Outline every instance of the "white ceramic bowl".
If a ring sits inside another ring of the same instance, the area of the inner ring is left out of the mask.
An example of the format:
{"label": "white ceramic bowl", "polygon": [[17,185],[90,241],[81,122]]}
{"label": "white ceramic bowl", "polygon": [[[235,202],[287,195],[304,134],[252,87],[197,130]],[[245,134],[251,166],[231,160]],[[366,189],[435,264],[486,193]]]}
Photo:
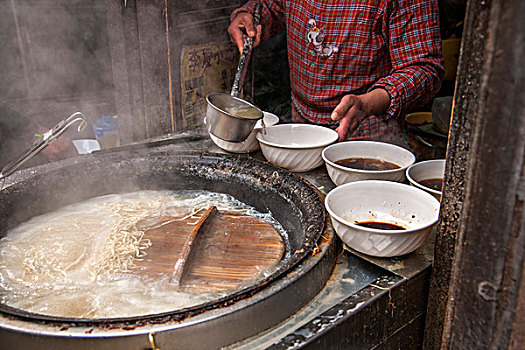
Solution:
{"label": "white ceramic bowl", "polygon": [[[405,178],[405,170],[416,161],[413,153],[401,147],[389,143],[370,141],[348,141],[335,144],[323,149],[322,156],[326,166],[328,174],[331,179],[337,186],[354,181],[367,180],[385,180],[403,182]],[[354,169],[342,166],[334,162],[352,157],[377,159],[398,165],[401,168],[389,170],[366,170]]]}
{"label": "white ceramic bowl", "polygon": [[[368,180],[353,182],[337,187],[328,193],[325,199],[325,205],[330,216],[337,235],[351,248],[368,255],[380,257],[400,256],[412,252],[423,244],[439,216],[440,203],[436,198],[424,191],[409,185],[388,181]],[[403,226],[406,230],[387,230],[364,227],[355,223],[367,221],[382,222]]]}
{"label": "white ceramic bowl", "polygon": [[[210,137],[215,144],[222,149],[232,153],[249,153],[257,151],[260,148],[258,140],[256,139],[256,135],[257,131],[262,129],[262,124],[260,120],[256,124],[254,130],[250,134],[246,140],[242,142],[232,142],[223,140],[210,133],[209,132]],[[276,124],[279,122],[279,118],[274,114],[268,112],[264,112],[263,111],[264,115],[263,119],[266,126],[271,126]]]}
{"label": "white ceramic bowl", "polygon": [[430,188],[425,186],[420,183],[421,180],[439,178],[443,179],[445,170],[445,159],[437,159],[433,160],[429,160],[416,163],[410,166],[406,171],[406,176],[410,184],[428,192],[435,196],[439,200],[442,194],[442,191]]}
{"label": "white ceramic bowl", "polygon": [[266,159],[273,164],[290,170],[296,172],[305,172],[313,169],[323,164],[321,153],[325,147],[337,141],[339,135],[334,130],[321,126],[309,124],[284,124],[267,127],[264,134],[261,129],[256,136],[260,144],[261,150]]}

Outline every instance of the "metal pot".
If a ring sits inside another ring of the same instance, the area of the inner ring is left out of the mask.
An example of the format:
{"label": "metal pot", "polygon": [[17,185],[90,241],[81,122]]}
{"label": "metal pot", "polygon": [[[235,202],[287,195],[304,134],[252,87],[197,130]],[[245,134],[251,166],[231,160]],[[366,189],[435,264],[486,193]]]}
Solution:
{"label": "metal pot", "polygon": [[254,128],[258,120],[263,118],[263,113],[260,109],[246,101],[228,94],[222,93],[213,93],[206,97],[208,103],[206,117],[206,123],[208,131],[215,136],[223,140],[233,142],[242,142],[247,138]]}

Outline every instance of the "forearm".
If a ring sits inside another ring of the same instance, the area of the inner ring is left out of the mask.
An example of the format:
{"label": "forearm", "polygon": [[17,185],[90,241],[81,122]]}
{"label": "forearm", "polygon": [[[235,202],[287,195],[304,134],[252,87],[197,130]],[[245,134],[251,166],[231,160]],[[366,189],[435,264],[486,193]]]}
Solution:
{"label": "forearm", "polygon": [[390,96],[386,90],[381,88],[376,88],[363,95],[360,96],[363,102],[364,110],[363,112],[368,116],[373,115],[380,115],[385,113],[388,109],[390,105]]}
{"label": "forearm", "polygon": [[441,77],[443,73],[439,67],[435,68],[431,65],[429,66],[420,66],[408,67],[396,71],[380,80],[372,86],[372,91],[379,90],[383,90],[389,95],[390,101],[390,106],[384,111],[388,116],[396,118],[401,115],[409,111],[430,101],[440,88]]}

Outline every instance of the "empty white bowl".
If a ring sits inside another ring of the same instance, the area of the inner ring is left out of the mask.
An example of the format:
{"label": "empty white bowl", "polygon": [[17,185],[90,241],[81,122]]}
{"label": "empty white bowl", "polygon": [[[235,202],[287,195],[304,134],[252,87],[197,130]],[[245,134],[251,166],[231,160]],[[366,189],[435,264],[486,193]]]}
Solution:
{"label": "empty white bowl", "polygon": [[442,191],[434,189],[427,187],[420,183],[422,180],[433,179],[443,179],[445,170],[445,159],[437,159],[433,160],[429,160],[416,163],[410,166],[406,171],[406,176],[410,184],[428,192],[435,196],[439,200],[441,197]]}
{"label": "empty white bowl", "polygon": [[[401,147],[389,143],[370,141],[348,141],[335,144],[323,149],[322,156],[326,166],[328,174],[332,181],[338,186],[346,183],[363,180],[385,180],[402,182],[405,178],[405,170],[416,161],[413,153]],[[392,163],[397,165],[401,168],[389,170],[368,170],[354,169],[336,164],[336,162],[347,158],[367,158],[380,160]]]}
{"label": "empty white bowl", "polygon": [[88,154],[101,149],[98,141],[94,139],[79,139],[77,140],[72,140],[72,142],[76,149],[78,154]]}
{"label": "empty white bowl", "polygon": [[[258,130],[262,129],[262,124],[259,119],[256,124],[254,129],[249,135],[245,141],[241,142],[232,142],[223,140],[210,133],[209,132],[210,137],[215,144],[222,149],[232,153],[249,153],[257,151],[260,148],[258,140],[256,138],[256,134]],[[265,126],[271,126],[276,124],[279,122],[279,118],[274,114],[267,112],[263,112],[264,115],[263,118]]]}
{"label": "empty white bowl", "polygon": [[[325,199],[325,206],[330,216],[337,235],[351,248],[368,255],[380,257],[387,257],[403,255],[413,251],[422,245],[439,217],[440,202],[430,194],[413,186],[390,181],[368,180],[353,182],[337,187],[328,193]],[[386,230],[361,226],[355,223],[369,222],[367,221],[388,223],[400,226],[406,229]]]}
{"label": "empty white bowl", "polygon": [[266,159],[273,164],[290,170],[296,172],[305,172],[313,169],[323,164],[321,153],[325,147],[337,141],[339,135],[334,130],[321,126],[309,124],[284,124],[267,127],[264,134],[262,129],[257,133],[256,137],[260,144],[261,150]]}

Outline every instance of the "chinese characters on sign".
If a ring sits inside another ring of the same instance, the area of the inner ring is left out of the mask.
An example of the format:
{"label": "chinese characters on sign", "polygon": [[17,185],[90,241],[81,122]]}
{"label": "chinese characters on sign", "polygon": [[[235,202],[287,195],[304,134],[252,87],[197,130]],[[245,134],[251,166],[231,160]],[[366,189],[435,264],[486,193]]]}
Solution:
{"label": "chinese characters on sign", "polygon": [[203,124],[203,120],[206,112],[206,95],[215,92],[224,92],[229,93],[233,82],[238,61],[238,52],[234,46],[229,42],[218,42],[192,46],[185,46],[182,48],[181,61],[181,91],[183,130],[195,128]]}

